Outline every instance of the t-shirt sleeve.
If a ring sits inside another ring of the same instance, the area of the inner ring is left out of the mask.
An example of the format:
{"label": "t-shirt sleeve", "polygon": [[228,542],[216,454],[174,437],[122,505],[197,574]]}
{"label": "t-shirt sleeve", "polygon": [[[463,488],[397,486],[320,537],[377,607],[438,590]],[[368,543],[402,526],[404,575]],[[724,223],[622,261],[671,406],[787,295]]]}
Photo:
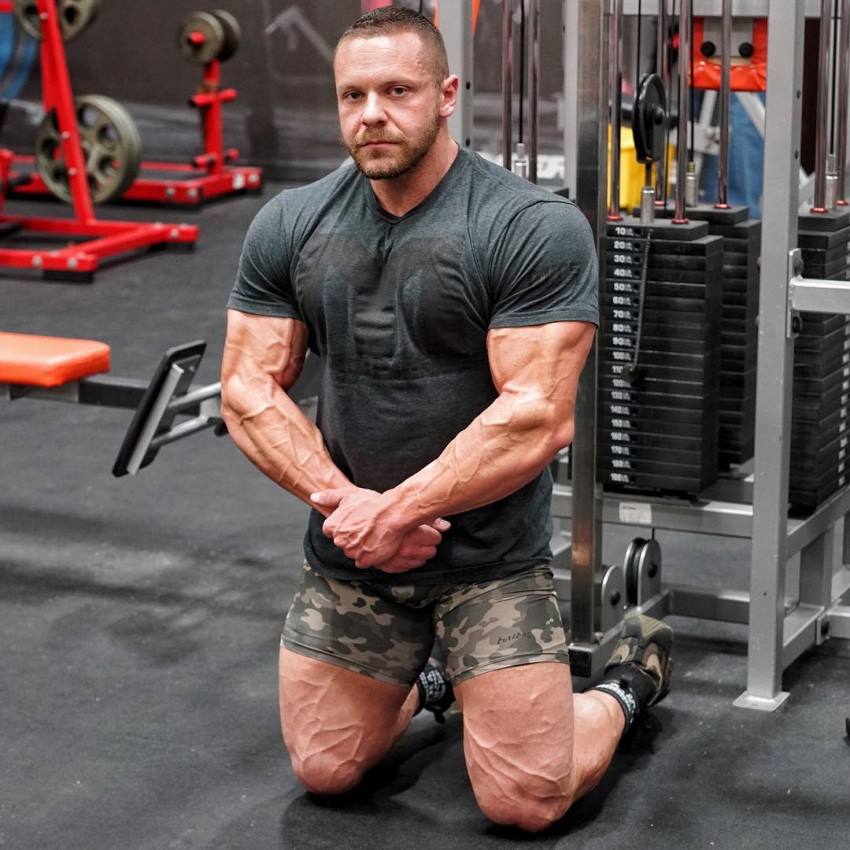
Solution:
{"label": "t-shirt sleeve", "polygon": [[575,205],[559,201],[541,201],[522,210],[506,225],[490,255],[489,274],[492,290],[492,308],[489,327],[519,327],[562,321],[581,321],[599,324],[598,291],[598,263],[591,229],[585,217]]}
{"label": "t-shirt sleeve", "polygon": [[290,278],[289,248],[291,236],[283,219],[284,204],[279,196],[265,205],[256,215],[246,235],[239,261],[236,280],[228,301],[228,307],[245,313],[303,320],[299,309]]}

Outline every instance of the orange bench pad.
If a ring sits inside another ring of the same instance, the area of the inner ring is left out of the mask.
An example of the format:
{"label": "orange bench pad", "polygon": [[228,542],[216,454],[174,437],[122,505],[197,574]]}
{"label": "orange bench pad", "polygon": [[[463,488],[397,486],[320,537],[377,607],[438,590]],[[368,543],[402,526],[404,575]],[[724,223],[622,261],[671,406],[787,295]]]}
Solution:
{"label": "orange bench pad", "polygon": [[16,384],[45,387],[54,387],[98,373],[108,372],[110,368],[110,348],[107,344],[92,340],[43,336],[18,333],[0,332],[0,383]]}

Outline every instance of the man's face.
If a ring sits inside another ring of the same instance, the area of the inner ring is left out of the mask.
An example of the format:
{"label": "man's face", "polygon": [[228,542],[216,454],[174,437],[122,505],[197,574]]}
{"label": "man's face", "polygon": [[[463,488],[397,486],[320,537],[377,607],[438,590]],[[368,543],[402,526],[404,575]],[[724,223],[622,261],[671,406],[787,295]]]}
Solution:
{"label": "man's face", "polygon": [[366,38],[349,37],[339,45],[334,65],[338,106],[342,138],[357,166],[368,177],[376,180],[397,177],[414,168],[433,145],[441,125],[444,96],[437,84],[423,43],[414,32]]}

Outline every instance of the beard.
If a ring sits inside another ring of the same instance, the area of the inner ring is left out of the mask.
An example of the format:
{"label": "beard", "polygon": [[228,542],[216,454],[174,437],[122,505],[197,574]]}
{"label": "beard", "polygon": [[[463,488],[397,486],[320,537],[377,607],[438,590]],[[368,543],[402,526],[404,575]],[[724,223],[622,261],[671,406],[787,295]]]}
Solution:
{"label": "beard", "polygon": [[[375,135],[362,134],[355,138],[353,144],[346,144],[356,166],[368,178],[374,180],[390,179],[401,176],[415,168],[432,147],[438,135],[441,124],[439,114],[435,113],[429,123],[413,138],[402,135],[379,134]],[[392,142],[393,147],[376,153],[373,149],[363,146],[371,142]]]}

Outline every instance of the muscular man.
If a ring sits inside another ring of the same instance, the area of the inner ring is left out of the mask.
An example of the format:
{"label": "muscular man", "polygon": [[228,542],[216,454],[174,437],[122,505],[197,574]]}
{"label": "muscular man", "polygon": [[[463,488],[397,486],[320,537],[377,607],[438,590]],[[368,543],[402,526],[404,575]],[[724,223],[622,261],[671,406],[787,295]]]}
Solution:
{"label": "muscular man", "polygon": [[[597,323],[597,272],[590,228],[575,206],[460,148],[447,133],[447,120],[455,108],[459,79],[449,74],[441,36],[424,17],[392,6],[366,15],[345,31],[336,49],[334,72],[342,138],[355,162],[310,185],[281,193],[261,210],[248,232],[230,302],[222,381],[224,417],[234,441],[265,474],[313,508],[304,542],[306,564],[282,634],[279,671],[281,727],[297,778],[314,793],[333,794],[350,789],[382,758],[421,707],[442,710],[456,696],[463,714],[465,757],[476,801],[492,821],[538,831],[561,817],[574,800],[598,783],[634,714],[663,697],[670,681],[669,627],[646,618],[628,620],[623,639],[599,687],[573,697],[565,636],[549,567],[551,459],[571,441],[577,384]],[[322,357],[322,385],[316,426],[287,397],[309,350]],[[436,639],[444,668],[426,665]]]}

